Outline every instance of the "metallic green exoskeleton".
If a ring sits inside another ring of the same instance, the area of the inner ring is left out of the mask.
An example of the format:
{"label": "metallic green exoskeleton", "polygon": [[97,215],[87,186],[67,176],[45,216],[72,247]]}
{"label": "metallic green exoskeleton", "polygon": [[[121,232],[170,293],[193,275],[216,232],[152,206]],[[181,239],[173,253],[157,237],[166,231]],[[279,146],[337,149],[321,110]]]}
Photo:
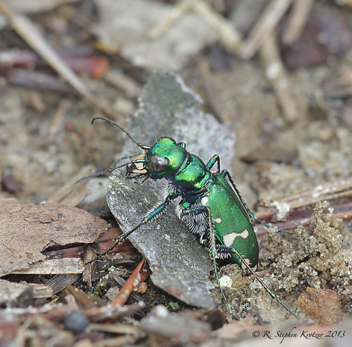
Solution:
{"label": "metallic green exoskeleton", "polygon": [[[94,119],[103,119],[115,125],[128,135],[134,143],[146,151],[127,164],[127,176],[150,178],[156,181],[166,179],[168,183],[165,195],[165,200],[157,206],[133,229],[123,234],[111,248],[99,256],[100,257],[105,254],[138,228],[161,214],[170,202],[177,198],[181,199],[177,206],[177,212],[180,218],[187,223],[192,232],[198,235],[200,243],[209,248],[214,265],[214,269],[217,280],[219,284],[216,262],[216,258],[225,258],[232,262],[236,263],[252,272],[271,296],[278,301],[291,313],[297,317],[290,309],[276,297],[254,272],[258,261],[259,250],[257,240],[251,222],[255,217],[246,205],[230,175],[226,170],[220,171],[220,156],[214,155],[206,164],[198,157],[188,152],[184,143],[178,143],[170,137],[162,137],[151,147],[139,143],[124,129],[114,122],[104,118],[99,117]],[[117,168],[116,166],[106,171],[110,171]],[[226,297],[220,288],[226,303]]]}
{"label": "metallic green exoskeleton", "polygon": [[[257,240],[250,221],[248,210],[244,204],[230,176],[226,170],[219,172],[220,160],[216,154],[206,165],[198,156],[188,153],[185,144],[181,143],[177,144],[173,139],[166,137],[160,139],[143,155],[134,160],[127,168],[128,174],[145,175],[154,180],[165,178],[168,182],[167,195],[164,202],[151,213],[152,217],[161,212],[169,202],[176,198],[181,197],[178,210],[179,215],[189,226],[194,233],[199,234],[202,244],[210,248],[212,257],[216,257],[221,254],[241,266],[242,262],[237,255],[231,252],[227,248],[236,249],[251,267],[256,266],[258,259],[258,247]],[[217,171],[210,171],[216,163]]]}

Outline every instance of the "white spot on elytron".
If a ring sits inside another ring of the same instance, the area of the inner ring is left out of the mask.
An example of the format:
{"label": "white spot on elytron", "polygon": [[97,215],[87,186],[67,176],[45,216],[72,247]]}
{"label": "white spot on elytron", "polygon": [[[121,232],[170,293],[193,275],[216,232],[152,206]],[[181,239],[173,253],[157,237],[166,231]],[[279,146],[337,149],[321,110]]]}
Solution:
{"label": "white spot on elytron", "polygon": [[206,206],[207,206],[207,205],[209,198],[207,197],[203,197],[201,200],[201,205]]}
{"label": "white spot on elytron", "polygon": [[217,218],[212,220],[214,221],[214,222],[218,224],[220,224],[222,222],[221,218]]}
{"label": "white spot on elytron", "polygon": [[[243,263],[242,261],[242,266],[241,266],[243,270],[247,269],[247,268]],[[250,260],[249,259],[244,259],[244,260],[249,266]]]}
{"label": "white spot on elytron", "polygon": [[230,247],[232,246],[234,241],[235,241],[236,237],[241,237],[244,239],[246,239],[249,235],[247,228],[243,232],[239,233],[234,232],[230,234],[225,235],[223,238],[223,242],[225,246]]}

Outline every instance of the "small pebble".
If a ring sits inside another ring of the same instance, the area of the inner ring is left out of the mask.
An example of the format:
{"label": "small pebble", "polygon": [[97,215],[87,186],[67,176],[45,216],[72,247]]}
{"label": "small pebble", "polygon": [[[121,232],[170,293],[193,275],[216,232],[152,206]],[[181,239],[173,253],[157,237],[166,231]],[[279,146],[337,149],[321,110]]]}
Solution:
{"label": "small pebble", "polygon": [[10,193],[16,193],[19,191],[19,187],[13,174],[11,170],[12,169],[6,168],[2,173],[0,178],[2,189]]}
{"label": "small pebble", "polygon": [[64,318],[63,322],[65,329],[70,331],[74,333],[75,334],[82,332],[89,326],[90,322],[86,315],[83,313],[79,311],[70,311],[72,312],[68,312]]}
{"label": "small pebble", "polygon": [[298,299],[298,304],[300,308],[309,318],[313,319],[321,326],[325,326],[337,324],[341,321],[343,317],[343,313],[341,309],[341,299],[339,295],[335,292],[329,289],[313,288],[307,287],[305,292],[301,293]]}

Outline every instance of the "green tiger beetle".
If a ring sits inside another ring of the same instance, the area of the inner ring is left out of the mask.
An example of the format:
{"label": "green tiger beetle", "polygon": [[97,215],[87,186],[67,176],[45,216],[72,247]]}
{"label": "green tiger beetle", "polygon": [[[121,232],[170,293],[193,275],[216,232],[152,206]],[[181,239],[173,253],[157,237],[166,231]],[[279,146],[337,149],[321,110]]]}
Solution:
{"label": "green tiger beetle", "polygon": [[247,269],[260,283],[270,296],[281,304],[284,308],[298,319],[300,318],[276,296],[259,277],[255,272],[258,261],[259,249],[257,239],[252,226],[252,219],[269,227],[267,223],[256,218],[247,206],[228,171],[224,170],[220,171],[220,158],[216,154],[205,164],[199,157],[186,151],[186,144],[182,142],[178,143],[170,137],[162,137],[151,147],[137,142],[127,131],[112,120],[101,117],[95,117],[91,122],[100,119],[115,125],[123,132],[140,148],[145,152],[126,164],[119,166],[112,165],[109,169],[86,177],[96,176],[110,172],[123,166],[127,167],[127,176],[131,178],[141,177],[145,179],[151,178],[156,181],[165,178],[168,183],[165,194],[165,199],[148,214],[144,218],[138,225],[121,235],[115,243],[110,248],[86,265],[100,258],[111,250],[144,224],[158,217],[174,199],[182,198],[175,209],[180,219],[187,223],[192,232],[198,235],[200,243],[209,249],[213,264],[216,279],[227,307],[228,305],[226,297],[220,285],[216,259],[226,259],[230,262],[238,264],[243,269]]}

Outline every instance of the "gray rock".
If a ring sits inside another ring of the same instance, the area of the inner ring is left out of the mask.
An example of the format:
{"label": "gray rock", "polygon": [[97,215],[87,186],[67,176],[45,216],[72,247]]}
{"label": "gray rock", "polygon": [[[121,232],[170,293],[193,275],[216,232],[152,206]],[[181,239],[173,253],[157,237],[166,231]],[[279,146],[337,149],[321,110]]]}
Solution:
{"label": "gray rock", "polygon": [[[173,138],[178,142],[186,142],[188,151],[199,156],[206,162],[213,154],[220,154],[222,166],[229,168],[232,159],[235,136],[229,125],[220,123],[211,115],[203,113],[199,108],[202,102],[200,97],[187,88],[180,77],[166,72],[159,72],[151,75],[149,82],[144,89],[143,95],[139,101],[139,109],[132,117],[128,129],[137,141],[149,146],[153,145],[159,137],[168,136]],[[157,219],[142,226],[129,236],[129,239],[147,260],[152,271],[151,281],[157,286],[190,305],[201,307],[210,307],[214,305],[210,291],[212,285],[209,280],[209,275],[213,267],[207,250],[201,247],[190,230],[174,213],[174,206],[170,205],[164,214]],[[108,188],[107,201],[111,211],[116,218],[123,232],[128,231],[141,222],[145,215],[157,205],[163,201],[163,195],[166,185],[163,180],[155,182],[149,178],[142,186],[132,180],[126,179],[124,170],[118,169],[111,174]],[[121,156],[138,155],[141,151],[131,140],[127,139]]]}

